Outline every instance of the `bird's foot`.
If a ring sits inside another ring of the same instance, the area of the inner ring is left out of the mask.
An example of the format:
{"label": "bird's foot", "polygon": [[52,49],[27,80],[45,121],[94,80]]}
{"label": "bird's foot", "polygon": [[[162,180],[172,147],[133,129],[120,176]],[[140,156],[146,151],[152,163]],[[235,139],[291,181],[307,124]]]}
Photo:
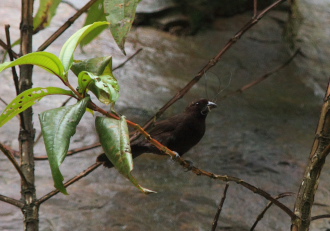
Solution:
{"label": "bird's foot", "polygon": [[192,161],[188,160],[185,160],[188,164],[189,165],[184,167],[186,168],[185,172],[191,171],[192,170],[194,166]]}
{"label": "bird's foot", "polygon": [[174,154],[175,152],[175,156],[173,157],[174,156],[171,157],[173,161],[174,160],[175,160],[179,158],[180,156],[177,152],[173,151]]}

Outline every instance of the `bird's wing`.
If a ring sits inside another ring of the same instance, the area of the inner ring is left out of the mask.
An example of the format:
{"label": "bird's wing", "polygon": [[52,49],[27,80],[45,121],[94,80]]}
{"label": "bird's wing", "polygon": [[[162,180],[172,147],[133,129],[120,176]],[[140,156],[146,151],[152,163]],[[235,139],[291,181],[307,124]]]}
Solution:
{"label": "bird's wing", "polygon": [[154,127],[150,130],[149,135],[150,133],[151,137],[156,139],[160,142],[165,145],[167,145],[170,140],[174,138],[173,135],[176,128],[177,130],[178,124],[178,119],[176,119],[176,117],[181,118],[181,116],[179,115],[177,115],[161,121],[155,123]]}

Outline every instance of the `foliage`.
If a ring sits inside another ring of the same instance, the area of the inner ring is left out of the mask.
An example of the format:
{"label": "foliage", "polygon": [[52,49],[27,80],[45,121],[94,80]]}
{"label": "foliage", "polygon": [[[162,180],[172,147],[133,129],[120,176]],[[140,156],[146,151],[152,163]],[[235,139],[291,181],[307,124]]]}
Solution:
{"label": "foliage", "polygon": [[[91,91],[103,104],[113,104],[119,97],[119,85],[112,72],[112,61],[111,57],[96,58],[80,61],[74,61],[74,52],[76,48],[83,39],[95,30],[108,26],[109,22],[96,22],[82,28],[72,35],[62,47],[59,57],[48,52],[36,52],[25,55],[12,62],[6,62],[0,65],[0,71],[18,65],[24,65],[29,64],[39,66],[61,79],[64,85],[71,90],[66,90],[61,88],[51,87],[42,88],[38,87],[27,90],[18,95],[7,107],[0,116],[0,126],[2,126],[14,117],[34,104],[45,96],[57,94],[64,95],[68,95],[77,99],[79,101],[74,105],[61,107],[42,112],[39,116],[47,153],[51,169],[55,187],[63,193],[68,194],[63,183],[64,179],[59,168],[66,156],[70,143],[70,138],[75,134],[76,128],[84,114],[90,102],[88,91]],[[96,121],[103,121],[108,123],[102,123],[97,126],[100,135],[100,139],[107,155],[121,173],[126,177],[132,181],[132,183],[145,193],[154,192],[140,186],[131,174],[133,164],[129,146],[128,131],[126,121],[123,116],[120,120],[116,119],[103,120],[97,117]],[[78,78],[78,90],[71,85],[68,77],[68,73],[71,67]],[[118,154],[123,154],[123,159],[125,164],[118,164],[117,158]],[[108,127],[109,123],[118,125]],[[114,151],[109,151],[110,144]]]}

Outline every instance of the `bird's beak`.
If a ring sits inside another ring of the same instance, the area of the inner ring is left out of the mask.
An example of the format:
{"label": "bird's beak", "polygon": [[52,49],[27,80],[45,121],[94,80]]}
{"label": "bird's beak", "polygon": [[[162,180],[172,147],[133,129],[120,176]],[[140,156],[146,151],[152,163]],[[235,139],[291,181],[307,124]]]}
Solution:
{"label": "bird's beak", "polygon": [[211,109],[218,107],[216,106],[218,105],[210,101],[208,101],[208,103],[205,107],[204,109],[203,107],[202,114],[206,114],[211,111]]}

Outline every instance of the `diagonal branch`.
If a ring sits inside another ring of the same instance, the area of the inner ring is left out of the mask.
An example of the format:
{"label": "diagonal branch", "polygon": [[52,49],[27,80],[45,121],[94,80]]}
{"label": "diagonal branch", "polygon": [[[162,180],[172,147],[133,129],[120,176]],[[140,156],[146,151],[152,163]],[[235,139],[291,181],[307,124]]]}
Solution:
{"label": "diagonal branch", "polygon": [[[269,202],[262,212],[259,214],[255,222],[251,228],[250,231],[253,231],[257,225],[258,223],[263,217],[267,211],[273,204],[272,202]],[[288,193],[282,193],[276,197],[274,198],[278,200],[279,199],[285,197],[294,195],[294,193],[290,192],[286,192]]]}
{"label": "diagonal branch", "polygon": [[44,50],[52,43],[68,28],[85,12],[98,0],[90,0],[89,2],[78,11],[62,25],[59,29],[44,42],[37,50],[38,51],[42,51]]}
{"label": "diagonal branch", "polygon": [[[5,25],[6,37],[8,49],[7,51],[9,55],[10,59],[10,61],[14,61],[14,57],[11,45],[10,33],[9,31],[10,25]],[[15,66],[11,67],[13,76],[13,77],[16,93],[16,95],[19,95],[19,79],[18,75],[16,71],[16,67]]]}
{"label": "diagonal branch", "polygon": [[227,191],[229,187],[229,183],[227,181],[223,194],[223,196],[218,207],[216,214],[214,218],[214,221],[213,222],[211,231],[215,231],[216,229],[220,214],[225,200],[226,199]]}
{"label": "diagonal branch", "polygon": [[[68,151],[67,156],[69,156],[85,151],[96,148],[96,147],[100,147],[102,145],[98,142],[87,146],[85,146],[81,148],[71,149],[73,150]],[[48,158],[48,156],[36,156],[33,158],[37,161],[43,160],[47,160]]]}
{"label": "diagonal branch", "polygon": [[161,108],[159,110],[153,117],[149,119],[147,123],[144,126],[145,130],[147,128],[163,114],[168,107],[169,107],[184,96],[202,77],[207,71],[217,64],[222,57],[242,36],[244,34],[252,27],[267,13],[274,8],[286,0],[278,0],[266,8],[254,17],[239,30],[227,43],[220,52],[207,63],[189,83],[179,91]]}
{"label": "diagonal branch", "polygon": [[21,178],[21,180],[26,184],[24,185],[29,185],[27,180],[25,176],[21,170],[20,166],[19,165],[12,154],[4,145],[0,143],[0,149],[7,157],[14,166],[17,171],[19,174]]}
{"label": "diagonal branch", "polygon": [[274,69],[268,72],[256,80],[238,89],[227,94],[220,98],[219,99],[219,100],[223,100],[230,96],[236,95],[242,93],[247,90],[265,80],[272,75],[276,73],[285,67],[292,62],[295,57],[300,53],[300,49],[297,49],[292,56],[282,64]]}
{"label": "diagonal branch", "polygon": [[321,110],[320,117],[316,131],[314,142],[312,148],[302,181],[295,204],[294,209],[295,213],[299,218],[292,220],[292,226],[291,230],[309,230],[310,223],[311,219],[311,214],[312,206],[314,203],[314,199],[317,188],[318,188],[319,180],[323,167],[327,157],[330,152],[330,144],[329,140],[330,134],[330,129],[329,125],[330,121],[330,82],[329,82],[326,94],[324,103]]}
{"label": "diagonal branch", "polygon": [[[79,174],[68,181],[63,185],[66,187],[67,187],[84,177],[86,176],[97,168],[102,164],[100,163],[95,163],[92,165],[84,171]],[[47,200],[54,196],[60,192],[60,191],[56,189],[54,190],[40,198],[41,199],[38,199],[36,203],[39,205],[46,201]]]}
{"label": "diagonal branch", "polygon": [[319,215],[311,217],[311,221],[318,220],[319,219],[330,218],[330,214],[322,214],[324,215]]}
{"label": "diagonal branch", "polygon": [[15,206],[19,208],[23,208],[24,207],[24,203],[21,202],[21,201],[5,196],[0,194],[0,201],[2,201]]}
{"label": "diagonal branch", "polygon": [[17,53],[12,50],[11,49],[1,38],[0,40],[0,46],[4,48],[7,52],[8,52],[10,49],[12,53],[15,58],[19,58],[20,57]]}

